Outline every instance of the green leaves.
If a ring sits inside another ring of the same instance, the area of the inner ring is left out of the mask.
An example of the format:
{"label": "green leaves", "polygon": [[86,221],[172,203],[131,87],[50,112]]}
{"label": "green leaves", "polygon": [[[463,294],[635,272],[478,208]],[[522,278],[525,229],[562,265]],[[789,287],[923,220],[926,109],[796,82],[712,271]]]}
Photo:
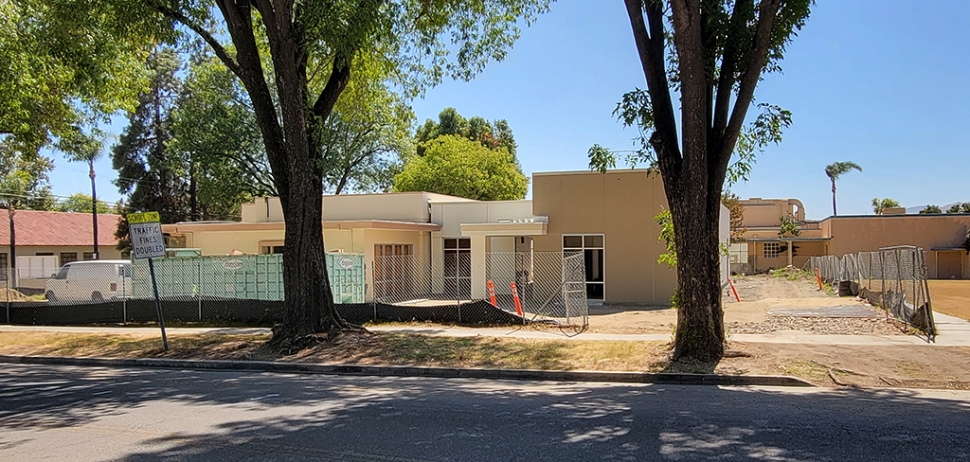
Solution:
{"label": "green leaves", "polygon": [[873,208],[875,215],[882,215],[885,209],[890,208],[900,207],[900,203],[894,199],[888,198],[878,199],[880,198],[873,198],[872,203]]}
{"label": "green leaves", "polygon": [[780,225],[778,235],[781,237],[795,237],[799,236],[801,231],[798,222],[790,215],[783,215],[779,217]]}
{"label": "green leaves", "polygon": [[726,181],[729,186],[748,179],[752,168],[756,161],[757,155],[763,153],[765,148],[770,144],[781,144],[783,131],[791,125],[792,119],[792,113],[778,106],[765,103],[757,105],[762,111],[752,123],[743,128],[739,135],[730,164],[726,174]]}
{"label": "green leaves", "polygon": [[661,226],[660,234],[658,240],[665,242],[666,248],[666,252],[659,255],[658,263],[662,264],[666,263],[670,269],[677,265],[677,257],[674,226],[672,215],[669,209],[663,208],[654,218],[657,223]]}
{"label": "green leaves", "polygon": [[491,150],[480,143],[456,135],[443,135],[427,143],[425,154],[421,156],[414,156],[407,160],[403,170],[394,180],[394,190],[398,192],[411,191],[424,191],[482,200],[515,200],[524,198],[528,188],[528,179],[521,172],[508,150],[503,147]]}

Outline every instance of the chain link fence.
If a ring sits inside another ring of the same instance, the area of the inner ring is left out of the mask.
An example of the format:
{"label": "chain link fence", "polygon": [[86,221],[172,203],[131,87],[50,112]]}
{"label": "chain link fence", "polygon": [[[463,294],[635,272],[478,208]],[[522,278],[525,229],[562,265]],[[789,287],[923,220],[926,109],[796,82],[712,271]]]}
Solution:
{"label": "chain link fence", "polygon": [[840,258],[832,256],[811,257],[807,264],[808,268],[817,270],[820,278],[838,289],[839,295],[859,295],[875,306],[883,307],[889,316],[913,326],[927,334],[931,340],[936,337],[936,330],[928,285],[926,278],[925,253],[922,249],[912,246],[898,246],[881,249],[875,252],[862,252],[855,254],[847,254]]}
{"label": "chain link fence", "polygon": [[[427,262],[422,256],[400,255],[374,257],[374,302],[408,308],[416,311],[431,312],[471,306],[484,301],[487,305],[519,317],[519,322],[547,322],[565,326],[585,328],[588,324],[588,309],[585,284],[585,262],[582,253],[564,255],[560,252],[493,252],[485,254],[483,273],[490,286],[479,289],[484,296],[473,297],[471,253],[457,253],[440,261]],[[458,316],[468,316],[462,312]]]}
{"label": "chain link fence", "polygon": [[[53,274],[40,275],[31,269],[14,269],[2,283],[3,291],[0,300],[6,306],[0,320],[10,323],[37,324],[141,323],[157,321],[154,292],[148,260],[98,260],[72,262],[64,265]],[[282,277],[282,255],[267,255],[219,257],[179,257],[154,259],[155,280],[166,320],[175,322],[240,323],[272,323],[282,319],[283,284]],[[327,254],[328,270],[335,303],[350,305],[363,304],[365,272],[363,254]]]}

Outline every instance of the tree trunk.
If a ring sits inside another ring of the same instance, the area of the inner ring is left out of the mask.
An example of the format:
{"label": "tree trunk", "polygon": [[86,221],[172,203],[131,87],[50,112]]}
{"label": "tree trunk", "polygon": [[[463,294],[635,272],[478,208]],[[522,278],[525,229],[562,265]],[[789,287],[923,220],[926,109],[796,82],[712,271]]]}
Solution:
{"label": "tree trunk", "polygon": [[831,179],[832,187],[832,193],[833,199],[832,197],[833,211],[833,216],[837,216],[836,194],[836,183],[834,178]]}
{"label": "tree trunk", "polygon": [[[284,322],[274,332],[273,343],[286,348],[286,343],[310,335],[348,326],[336,312],[328,277],[322,229],[322,183],[311,181],[309,171],[303,178],[290,177],[291,195],[307,199],[299,201],[289,200],[284,210],[285,236],[285,250],[283,256],[283,278],[285,298]],[[307,188],[305,192],[293,194],[294,187]]]}
{"label": "tree trunk", "polygon": [[[723,312],[721,304],[719,229],[719,207],[716,203],[713,208],[708,203],[704,188],[678,184],[678,188],[666,188],[676,234],[678,289],[678,318],[673,353],[673,360],[686,359],[708,362],[719,360],[723,354],[725,338],[723,324]],[[706,210],[701,220],[688,219],[699,215],[680,212],[685,209]]]}

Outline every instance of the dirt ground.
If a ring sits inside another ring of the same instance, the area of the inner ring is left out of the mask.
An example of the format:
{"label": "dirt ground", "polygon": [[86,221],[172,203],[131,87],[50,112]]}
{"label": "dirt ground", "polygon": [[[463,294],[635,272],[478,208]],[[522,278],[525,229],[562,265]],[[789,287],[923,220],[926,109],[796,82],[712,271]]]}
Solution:
{"label": "dirt ground", "polygon": [[189,359],[253,360],[335,364],[406,365],[422,366],[661,372],[714,372],[733,375],[791,375],[825,387],[880,387],[970,389],[970,348],[922,346],[861,346],[731,343],[731,353],[717,364],[679,364],[670,362],[668,345],[664,342],[553,340],[470,337],[461,338],[379,333],[345,334],[333,342],[325,342],[290,355],[269,350],[264,344],[269,336],[219,335],[171,335],[169,352],[162,352],[158,336],[137,334],[74,334],[33,332],[29,333],[5,333],[0,339],[0,354],[67,356],[180,358]]}
{"label": "dirt ground", "polygon": [[963,319],[970,320],[970,280],[928,280],[933,311],[942,313],[958,317]]}
{"label": "dirt ground", "polygon": [[[738,277],[734,284],[742,302],[736,302],[728,287],[722,297],[726,321],[729,331],[757,333],[783,329],[805,330],[820,333],[877,333],[891,335],[899,331],[891,326],[875,331],[869,321],[854,319],[835,321],[836,318],[825,318],[824,322],[817,318],[807,318],[813,321],[807,324],[804,319],[781,319],[767,314],[772,308],[794,308],[853,305],[865,305],[853,297],[837,297],[826,291],[820,291],[814,280],[799,276],[793,279],[762,274]],[[609,305],[590,308],[590,331],[604,333],[672,333],[676,323],[676,311],[668,307],[653,307]],[[835,327],[824,332],[820,331],[820,324],[827,324]]]}

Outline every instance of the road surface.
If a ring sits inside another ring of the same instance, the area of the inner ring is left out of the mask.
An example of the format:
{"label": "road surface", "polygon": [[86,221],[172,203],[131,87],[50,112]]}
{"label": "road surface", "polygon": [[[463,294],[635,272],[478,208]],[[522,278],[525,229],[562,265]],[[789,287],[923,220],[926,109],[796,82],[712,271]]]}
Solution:
{"label": "road surface", "polygon": [[89,368],[0,364],[0,460],[5,461],[286,461],[309,460],[349,461],[546,460],[766,460],[778,461],[851,460],[970,460],[970,392],[889,390],[884,391],[548,383],[446,379],[346,377],[233,372]]}

